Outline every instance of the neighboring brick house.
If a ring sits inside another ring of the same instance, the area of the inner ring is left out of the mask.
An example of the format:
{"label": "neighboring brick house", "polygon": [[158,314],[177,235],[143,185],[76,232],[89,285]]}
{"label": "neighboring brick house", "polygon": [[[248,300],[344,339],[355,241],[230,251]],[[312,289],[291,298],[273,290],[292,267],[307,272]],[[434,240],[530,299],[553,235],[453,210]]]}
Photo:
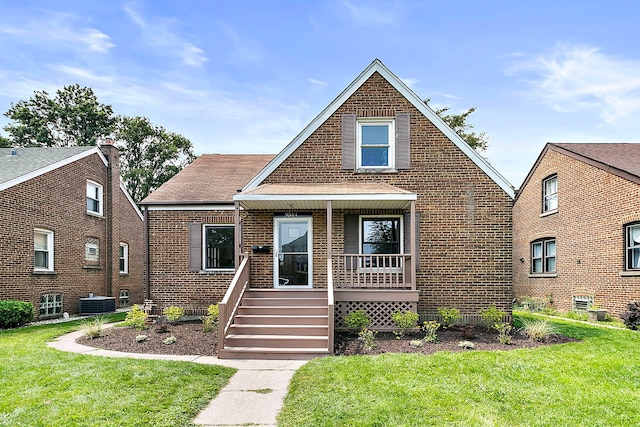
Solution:
{"label": "neighboring brick house", "polygon": [[79,300],[90,295],[115,297],[115,307],[126,306],[143,300],[144,260],[144,223],[141,213],[120,182],[117,147],[107,143],[100,147],[28,148],[0,149],[0,258],[0,299],[12,299],[33,302],[38,318],[57,317],[66,312],[73,314],[79,312]]}
{"label": "neighboring brick house", "polygon": [[592,303],[607,310],[617,317],[625,311],[627,303],[640,300],[640,211],[633,201],[640,197],[640,144],[592,143],[547,143],[517,194],[514,205],[514,290],[516,297],[530,296],[553,302],[555,309],[585,311]]}
{"label": "neighboring brick house", "polygon": [[[512,297],[512,187],[490,164],[454,132],[421,99],[377,59],[279,153],[262,168],[246,170],[239,164],[235,171],[246,173],[239,180],[232,179],[234,173],[211,166],[193,183],[179,174],[165,185],[179,184],[170,192],[174,197],[193,187],[207,186],[207,179],[226,187],[226,200],[205,200],[176,207],[173,212],[152,210],[155,204],[172,204],[175,199],[160,197],[163,187],[141,203],[147,206],[150,232],[150,285],[152,298],[164,303],[197,301],[202,308],[221,299],[235,270],[235,278],[221,305],[221,333],[219,354],[223,357],[245,357],[249,354],[271,357],[306,353],[325,354],[332,349],[333,326],[341,327],[343,315],[360,308],[367,311],[376,330],[391,329],[391,313],[397,310],[416,310],[425,318],[435,318],[439,307],[458,307],[466,321],[478,321],[478,311],[493,303],[510,314]],[[233,247],[236,255],[230,264],[221,256]],[[216,209],[216,203],[224,201],[230,208],[232,199],[236,209]]]}

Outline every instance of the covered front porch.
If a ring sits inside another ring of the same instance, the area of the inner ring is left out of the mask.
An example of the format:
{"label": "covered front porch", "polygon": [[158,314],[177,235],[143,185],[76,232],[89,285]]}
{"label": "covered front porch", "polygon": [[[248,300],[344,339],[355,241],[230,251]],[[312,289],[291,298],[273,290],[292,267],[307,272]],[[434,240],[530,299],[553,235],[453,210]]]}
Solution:
{"label": "covered front porch", "polygon": [[[365,310],[372,321],[371,329],[392,330],[391,313],[400,310],[416,310],[418,299],[416,287],[417,239],[416,194],[384,183],[362,183],[310,184],[265,184],[235,196],[235,232],[237,269],[236,274],[220,306],[220,348],[222,357],[239,357],[239,351],[224,352],[228,342],[240,343],[237,332],[239,322],[252,322],[242,314],[256,311],[248,306],[262,305],[260,322],[270,318],[274,324],[242,328],[246,337],[260,335],[260,346],[247,344],[268,357],[295,358],[310,354],[332,354],[334,329],[343,327],[342,318],[352,310]],[[272,233],[273,245],[264,244],[268,236],[256,237],[256,231],[250,230],[252,216],[261,218],[262,228],[274,227],[263,233]],[[326,327],[321,334],[327,340],[318,340],[318,326]],[[287,343],[298,346],[297,350],[285,351]],[[279,322],[291,325],[283,329]]]}

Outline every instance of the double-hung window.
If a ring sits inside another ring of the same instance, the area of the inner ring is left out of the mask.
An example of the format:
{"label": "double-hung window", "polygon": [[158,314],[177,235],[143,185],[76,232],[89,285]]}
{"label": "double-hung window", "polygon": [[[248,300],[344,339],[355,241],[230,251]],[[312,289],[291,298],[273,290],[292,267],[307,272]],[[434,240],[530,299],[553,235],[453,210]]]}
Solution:
{"label": "double-hung window", "polygon": [[34,229],[34,271],[54,271],[54,235],[52,231],[40,229]]}
{"label": "double-hung window", "polygon": [[203,265],[205,270],[220,269],[234,269],[234,226],[230,225],[205,225],[203,233]]}
{"label": "double-hung window", "polygon": [[401,254],[402,244],[402,222],[400,216],[395,217],[361,217],[361,253],[367,255],[373,256],[364,258],[365,267],[400,267],[397,257],[387,257],[383,255]]}
{"label": "double-hung window", "polygon": [[627,270],[640,270],[640,224],[636,223],[636,224],[627,225],[625,228],[625,237],[626,257],[625,268]]}
{"label": "double-hung window", "polygon": [[128,274],[129,251],[128,244],[120,242],[119,247],[119,274]]}
{"label": "double-hung window", "polygon": [[99,184],[92,181],[87,181],[86,192],[86,196],[87,212],[96,215],[103,216],[103,187]]}
{"label": "double-hung window", "polygon": [[357,167],[365,169],[369,168],[374,169],[391,169],[395,168],[395,141],[394,120],[390,119],[360,119],[357,124]]}
{"label": "double-hung window", "polygon": [[531,247],[531,273],[533,274],[556,273],[556,239],[543,239],[532,242]]}
{"label": "double-hung window", "polygon": [[558,210],[558,193],[557,195],[558,188],[557,175],[552,175],[543,180],[543,213],[552,212]]}

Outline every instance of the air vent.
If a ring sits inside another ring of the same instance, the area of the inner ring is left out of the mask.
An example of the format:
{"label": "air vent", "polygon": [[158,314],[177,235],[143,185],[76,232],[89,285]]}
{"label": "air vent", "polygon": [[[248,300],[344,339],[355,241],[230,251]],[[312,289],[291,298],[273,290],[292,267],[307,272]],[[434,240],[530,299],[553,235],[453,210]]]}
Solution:
{"label": "air vent", "polygon": [[574,311],[583,312],[587,312],[588,308],[593,304],[593,297],[591,296],[573,296],[573,309]]}

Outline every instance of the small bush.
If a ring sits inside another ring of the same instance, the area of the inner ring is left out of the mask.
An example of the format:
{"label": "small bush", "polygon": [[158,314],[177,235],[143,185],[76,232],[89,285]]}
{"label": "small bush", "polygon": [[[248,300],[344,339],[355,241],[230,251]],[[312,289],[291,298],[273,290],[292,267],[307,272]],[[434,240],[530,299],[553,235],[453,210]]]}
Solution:
{"label": "small bush", "polygon": [[90,339],[98,338],[102,336],[104,331],[104,327],[108,322],[108,317],[102,316],[97,316],[90,319],[85,320],[82,325],[81,330],[86,337]]}
{"label": "small bush", "polygon": [[130,311],[127,314],[123,323],[124,325],[133,327],[137,330],[143,330],[147,329],[146,325],[147,315],[142,309],[139,305],[134,305]]}
{"label": "small bush", "polygon": [[207,312],[208,314],[207,316],[203,316],[201,319],[203,323],[203,332],[212,332],[218,330],[219,316],[219,308],[218,304],[211,304],[208,308]]}
{"label": "small bush", "polygon": [[437,308],[438,312],[442,319],[443,327],[445,329],[447,329],[454,325],[456,322],[462,318],[460,311],[456,308]]}
{"label": "small bush", "polygon": [[498,341],[502,344],[506,345],[511,344],[512,339],[511,332],[513,328],[510,324],[501,322],[494,324],[494,328],[498,333]]}
{"label": "small bush", "polygon": [[170,307],[165,307],[163,310],[163,315],[166,316],[167,321],[171,324],[176,324],[179,320],[184,314],[184,309],[180,307],[176,306],[168,306]]}
{"label": "small bush", "polygon": [[479,311],[482,321],[487,327],[491,327],[495,328],[495,325],[501,323],[506,315],[507,312],[497,309],[495,302],[488,307]]}
{"label": "small bush", "polygon": [[416,327],[417,323],[419,319],[419,314],[407,310],[403,312],[399,311],[392,313],[392,319],[393,323],[401,330],[399,331],[393,331],[397,339],[404,337],[408,331]]}
{"label": "small bush", "polygon": [[586,313],[580,313],[572,311],[568,311],[561,317],[564,317],[575,320],[586,321],[588,320],[588,314]]}
{"label": "small bush", "polygon": [[363,346],[365,350],[369,351],[374,350],[376,346],[375,340],[377,333],[377,331],[370,330],[365,327],[365,328],[360,331],[358,335],[359,335],[358,339],[363,342]]}
{"label": "small bush", "polygon": [[545,320],[528,320],[524,319],[522,323],[523,323],[522,332],[530,339],[536,341],[544,341],[550,337],[556,334],[555,327],[549,322]]}
{"label": "small bush", "polygon": [[362,331],[370,326],[370,320],[365,310],[357,310],[349,313],[345,316],[343,320],[348,329],[352,331]]}
{"label": "small bush", "polygon": [[640,330],[640,301],[635,302],[629,303],[627,307],[627,311],[620,316],[624,323],[627,327],[633,330]]}
{"label": "small bush", "polygon": [[174,344],[176,341],[176,337],[175,339],[174,335],[163,340],[163,344],[168,345]]}
{"label": "small bush", "polygon": [[137,335],[135,339],[136,339],[136,342],[143,342],[147,340],[148,339],[147,335]]}
{"label": "small bush", "polygon": [[410,342],[410,346],[416,348],[418,348],[423,347],[424,343],[422,340],[411,340]]}
{"label": "small bush", "polygon": [[0,329],[5,329],[18,327],[24,325],[32,320],[34,316],[34,305],[28,302],[9,300],[2,300],[0,303]]}
{"label": "small bush", "polygon": [[469,341],[460,341],[458,344],[458,346],[466,349],[470,349],[470,350],[475,348],[475,344],[473,342]]}
{"label": "small bush", "polygon": [[436,343],[438,340],[436,332],[440,327],[440,323],[433,321],[426,321],[422,323],[421,330],[425,333],[424,342]]}

